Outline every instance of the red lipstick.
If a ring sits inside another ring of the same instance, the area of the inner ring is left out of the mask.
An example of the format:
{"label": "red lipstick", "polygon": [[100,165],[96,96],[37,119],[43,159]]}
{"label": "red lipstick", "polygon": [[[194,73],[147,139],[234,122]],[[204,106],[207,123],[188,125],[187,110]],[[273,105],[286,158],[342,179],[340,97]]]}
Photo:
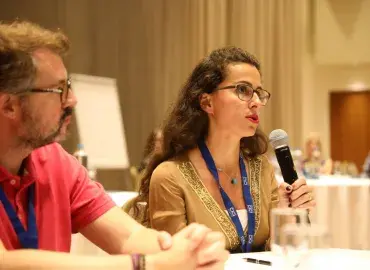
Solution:
{"label": "red lipstick", "polygon": [[259,122],[259,116],[257,114],[253,114],[246,117],[249,121],[250,121],[256,124],[260,123]]}

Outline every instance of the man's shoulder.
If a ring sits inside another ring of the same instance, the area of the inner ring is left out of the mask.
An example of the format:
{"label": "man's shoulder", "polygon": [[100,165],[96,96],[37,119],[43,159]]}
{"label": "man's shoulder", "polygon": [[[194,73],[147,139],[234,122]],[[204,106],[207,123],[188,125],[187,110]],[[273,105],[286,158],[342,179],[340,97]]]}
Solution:
{"label": "man's shoulder", "polygon": [[33,165],[35,170],[37,170],[41,175],[46,173],[49,180],[55,177],[59,179],[63,179],[68,182],[72,181],[72,179],[76,179],[80,177],[83,177],[87,174],[84,172],[84,168],[78,160],[74,156],[70,154],[58,143],[53,143],[34,150],[30,156],[30,161]]}
{"label": "man's shoulder", "polygon": [[35,149],[31,154],[33,160],[35,160],[35,158],[40,161],[43,162],[67,160],[71,158],[72,156],[58,143],[54,143]]}

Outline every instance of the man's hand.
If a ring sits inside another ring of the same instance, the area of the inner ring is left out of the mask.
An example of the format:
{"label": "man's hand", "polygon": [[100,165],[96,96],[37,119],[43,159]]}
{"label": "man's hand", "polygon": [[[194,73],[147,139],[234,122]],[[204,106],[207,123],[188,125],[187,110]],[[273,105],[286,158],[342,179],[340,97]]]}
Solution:
{"label": "man's hand", "polygon": [[175,235],[172,239],[172,246],[168,250],[157,253],[156,254],[147,256],[147,260],[146,267],[149,270],[174,270],[172,269],[181,270],[195,270],[197,265],[196,248],[195,243],[190,239],[190,235],[192,231],[196,228],[194,226],[189,228],[187,227],[182,230]]}
{"label": "man's hand", "polygon": [[190,241],[192,249],[196,250],[197,254],[197,258],[196,262],[198,270],[209,269],[223,269],[225,263],[229,256],[229,252],[225,250],[225,238],[223,234],[219,232],[213,232],[208,228],[203,225],[192,223],[178,234],[173,237],[187,237]]}
{"label": "man's hand", "polygon": [[224,269],[224,265],[229,256],[229,252],[225,250],[225,239],[223,234],[218,232],[213,232],[208,228],[202,225],[196,224],[195,223],[188,226],[173,236],[172,243],[173,241],[172,247],[166,251],[158,253],[149,259],[149,261],[153,260],[154,269],[174,269],[178,270],[185,269],[208,270],[219,270]]}
{"label": "man's hand", "polygon": [[[170,234],[166,232],[162,231],[158,231],[141,226],[133,232],[131,234],[124,244],[127,246],[134,246],[139,241],[147,243],[145,250],[137,253],[151,254],[170,249],[172,245],[172,238]],[[126,250],[125,253],[134,253],[130,250]]]}
{"label": "man's hand", "polygon": [[162,251],[167,250],[171,248],[172,244],[172,238],[170,234],[164,231],[159,231],[158,233],[157,231],[157,236],[159,245]]}
{"label": "man's hand", "polygon": [[229,252],[225,248],[226,242],[225,244],[225,239],[224,235],[220,232],[209,232],[206,237],[198,248],[197,261],[197,270],[213,270],[224,269],[224,265],[229,256]]}

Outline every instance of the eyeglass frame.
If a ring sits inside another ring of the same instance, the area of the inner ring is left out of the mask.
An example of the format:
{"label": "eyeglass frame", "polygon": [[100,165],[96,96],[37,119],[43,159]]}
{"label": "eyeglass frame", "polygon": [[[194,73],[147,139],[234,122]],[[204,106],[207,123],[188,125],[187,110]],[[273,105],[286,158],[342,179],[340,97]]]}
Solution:
{"label": "eyeglass frame", "polygon": [[[56,93],[60,94],[61,103],[64,104],[67,102],[68,98],[69,92],[71,89],[71,82],[69,78],[68,78],[65,85],[63,87],[55,88],[33,88],[20,92],[16,93],[19,94],[31,92],[34,93]],[[65,90],[66,92],[64,100],[63,99],[63,94]]]}
{"label": "eyeglass frame", "polygon": [[246,86],[252,89],[253,90],[252,94],[248,100],[244,100],[241,98],[240,97],[239,93],[236,93],[239,99],[243,101],[249,102],[253,98],[254,94],[255,93],[256,93],[258,97],[261,101],[262,104],[262,101],[258,94],[258,90],[261,90],[267,93],[268,95],[266,103],[262,105],[264,106],[267,104],[271,97],[271,93],[264,89],[260,87],[258,87],[255,89],[250,85],[246,83],[237,83],[239,84],[231,85],[219,88],[216,88],[215,91],[222,90],[230,89],[234,89],[236,90],[238,86]]}

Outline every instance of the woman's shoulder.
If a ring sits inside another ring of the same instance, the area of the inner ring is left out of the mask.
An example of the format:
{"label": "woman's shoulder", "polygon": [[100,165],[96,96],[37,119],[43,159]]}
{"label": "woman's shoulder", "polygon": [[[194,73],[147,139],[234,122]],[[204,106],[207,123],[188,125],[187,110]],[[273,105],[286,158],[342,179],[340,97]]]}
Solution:
{"label": "woman's shoulder", "polygon": [[180,175],[179,169],[179,165],[185,161],[186,161],[185,157],[183,156],[178,156],[180,157],[173,158],[169,160],[163,162],[159,164],[153,172],[151,179],[151,183],[153,181],[166,181],[171,180],[178,179]]}
{"label": "woman's shoulder", "polygon": [[161,162],[156,168],[153,173],[153,174],[155,173],[159,174],[160,173],[170,173],[174,171],[177,171],[178,165],[186,161],[186,157],[184,155],[180,155],[182,156],[175,157],[165,161]]}

